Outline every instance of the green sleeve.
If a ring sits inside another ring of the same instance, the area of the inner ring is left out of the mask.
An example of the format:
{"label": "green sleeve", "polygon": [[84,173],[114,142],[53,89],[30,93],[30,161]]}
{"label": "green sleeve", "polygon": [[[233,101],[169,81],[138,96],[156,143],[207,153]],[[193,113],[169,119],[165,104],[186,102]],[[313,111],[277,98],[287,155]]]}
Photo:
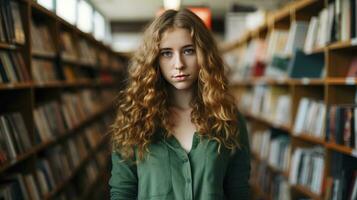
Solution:
{"label": "green sleeve", "polygon": [[225,193],[227,200],[237,200],[235,199],[244,200],[248,200],[250,197],[249,191],[250,191],[249,185],[250,169],[250,150],[248,138],[248,133],[245,120],[240,113],[238,117],[239,119],[239,138],[240,146],[232,157],[229,164],[225,178],[224,189],[225,189]]}
{"label": "green sleeve", "polygon": [[127,162],[122,160],[119,154],[114,152],[113,152],[111,158],[112,156],[112,165],[111,176],[109,181],[110,191],[111,200],[126,200],[137,199],[138,189],[138,182],[136,166],[135,164],[130,164]]}

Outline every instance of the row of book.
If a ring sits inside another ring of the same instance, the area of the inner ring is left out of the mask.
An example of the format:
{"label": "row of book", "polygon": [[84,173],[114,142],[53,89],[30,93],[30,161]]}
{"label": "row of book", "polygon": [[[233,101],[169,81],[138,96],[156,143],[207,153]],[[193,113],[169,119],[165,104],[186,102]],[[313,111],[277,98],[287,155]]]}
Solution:
{"label": "row of book", "polygon": [[53,61],[33,58],[32,61],[32,65],[31,69],[33,77],[33,80],[37,83],[44,83],[52,81],[60,80],[60,75]]}
{"label": "row of book", "polygon": [[[111,99],[113,100],[115,93],[111,92],[97,92],[89,90],[84,90],[79,93],[67,93],[63,95],[60,101],[54,101],[42,104],[43,105],[37,107],[34,112],[35,132],[35,139],[33,143],[29,132],[22,114],[18,112],[6,113],[0,115],[0,165],[2,165],[16,161],[19,156],[24,154],[33,147],[33,144],[39,144],[54,140],[60,136],[77,127],[91,116],[101,110],[104,103],[108,103],[104,105],[109,105]],[[88,138],[91,147],[95,146],[98,138]],[[93,129],[98,131],[104,127],[98,127]]]}
{"label": "row of book", "polygon": [[70,32],[64,31],[62,31],[60,35],[61,43],[61,56],[64,60],[71,61],[76,61],[78,58],[78,54],[74,45],[74,39],[71,35]]}
{"label": "row of book", "polygon": [[[250,77],[265,76],[277,78],[284,77],[300,78],[304,77],[317,78],[322,78],[326,76],[324,57],[323,52],[310,54],[316,49],[320,49],[325,46],[337,41],[347,41],[356,38],[356,2],[353,0],[337,0],[331,2],[328,7],[322,9],[317,16],[312,16],[310,21],[306,21],[298,20],[292,21],[289,30],[276,28],[269,32],[266,39],[253,39],[248,43],[248,47],[243,47],[239,50],[231,53],[236,54],[237,59],[228,58],[232,61],[228,61],[232,69],[231,77],[232,81],[243,80]],[[344,76],[356,76],[357,67],[356,56],[353,57],[347,66],[340,66],[350,68]]]}
{"label": "row of book", "polygon": [[357,129],[356,125],[357,113],[357,105],[333,105],[328,107],[328,111],[326,117],[326,141],[346,146],[357,150]]}
{"label": "row of book", "polygon": [[321,196],[322,199],[349,200],[353,200],[357,198],[357,163],[356,159],[350,156],[335,152],[332,153],[330,160],[331,166],[327,176],[323,177],[324,170],[323,167],[323,161],[321,157],[321,149],[315,148],[303,149],[299,148],[294,151],[292,166],[292,171],[288,179],[282,175],[273,175],[272,172],[267,169],[266,164],[257,163],[256,161],[253,161],[252,170],[260,169],[255,173],[258,173],[259,181],[266,181],[264,182],[258,182],[255,184],[263,184],[267,190],[265,192],[272,195],[272,199],[276,199],[287,200],[292,199],[291,194],[291,186],[298,184],[300,185],[305,183],[308,188],[313,192]]}
{"label": "row of book", "polygon": [[0,189],[0,196],[4,199],[8,200],[13,199],[22,199],[26,200],[35,199],[39,199],[39,196],[33,193],[32,191],[36,191],[35,185],[36,185],[35,181],[35,177],[32,173],[20,174],[17,173],[15,174],[8,175],[2,179],[2,183]]}
{"label": "row of book", "polygon": [[25,82],[30,80],[30,76],[21,53],[20,52],[12,51],[0,51],[0,83],[6,83],[13,82],[11,83],[21,82]]}
{"label": "row of book", "polygon": [[260,192],[262,192],[266,194],[271,194],[271,192],[273,188],[273,184],[272,184],[275,173],[270,170],[267,163],[263,161],[263,162],[258,161],[254,159],[252,159],[251,164],[251,174],[254,174],[254,176],[251,176],[250,180],[250,184],[258,188],[259,188]]}
{"label": "row of book", "polygon": [[49,56],[54,56],[56,51],[54,42],[53,38],[53,34],[50,33],[50,29],[46,24],[42,23],[41,24],[39,20],[36,20],[32,19],[31,30],[31,45],[33,53],[51,55]]}
{"label": "row of book", "polygon": [[[105,67],[109,66],[113,67],[119,66],[117,69],[120,69],[120,64],[117,63],[120,61],[113,58],[109,59],[109,56],[106,51],[96,50],[92,44],[83,38],[73,38],[70,32],[62,31],[60,34],[60,55],[63,60],[71,62],[77,62],[78,64],[85,65],[95,66],[98,64]],[[50,30],[52,30],[44,23],[39,23],[39,20],[33,20],[32,21],[31,32],[32,50],[35,55],[39,54],[44,55],[55,56],[56,52],[53,38],[52,38]],[[74,41],[78,40],[78,42]]]}
{"label": "row of book", "polygon": [[301,147],[297,147],[294,151],[292,156],[291,163],[291,167],[289,176],[289,180],[290,184],[294,185],[298,184],[306,187],[316,194],[320,195],[322,192],[322,188],[324,168],[324,151],[321,147],[305,148]]}
{"label": "row of book", "polygon": [[99,111],[103,109],[102,105],[109,105],[114,98],[115,93],[111,92],[107,92],[103,91],[99,92],[87,89],[82,91],[78,93],[64,93],[61,98],[61,101],[55,101],[46,103],[36,108],[34,112],[35,126],[36,143],[40,143],[53,140],[67,131],[73,129],[81,124],[91,116]]}
{"label": "row of book", "polygon": [[[346,146],[357,150],[357,142],[356,137],[357,133],[356,122],[356,106],[352,104],[331,105],[327,106],[322,100],[315,99],[307,97],[301,97],[298,104],[297,111],[292,128],[292,133],[297,136],[302,135],[308,136],[329,142]],[[282,125],[286,127],[290,127],[291,115],[291,98],[286,87],[258,85],[251,90],[245,90],[240,92],[238,105],[242,111],[268,121],[275,126]]]}
{"label": "row of book", "polygon": [[328,199],[344,200],[344,199],[348,200],[352,200],[357,199],[357,162],[355,158],[350,156],[341,154],[339,153],[333,152],[331,158],[331,162],[335,164],[333,164],[330,169],[330,175],[326,178],[324,192],[325,190],[325,198]]}
{"label": "row of book", "polygon": [[92,70],[88,70],[88,68],[85,68],[68,65],[64,65],[63,67],[64,79],[65,81],[70,82],[74,82],[80,80],[91,80],[95,78],[99,78],[102,80],[103,80],[100,75],[98,76],[99,75],[95,73],[94,74]]}
{"label": "row of book", "polygon": [[258,85],[253,88],[253,91],[248,90],[248,91],[241,92],[241,96],[238,98],[240,99],[238,103],[240,108],[244,111],[258,116],[258,115],[273,122],[277,125],[282,125],[289,126],[291,122],[291,98],[289,94],[289,89],[286,87],[273,87],[265,85]]}
{"label": "row of book", "polygon": [[[61,144],[54,146],[39,154],[39,157],[36,162],[36,168],[33,173],[25,174],[27,173],[13,175],[0,179],[0,195],[5,195],[11,197],[8,199],[42,199],[62,183],[72,177],[74,172],[84,164],[83,172],[75,175],[81,177],[77,181],[81,183],[81,187],[87,186],[94,181],[100,171],[106,164],[108,160],[107,152],[106,148],[94,156],[87,164],[86,160],[92,155],[90,151],[96,149],[102,140],[103,136],[103,130],[105,130],[109,124],[109,120],[113,119],[108,117],[87,128],[82,132]],[[30,179],[30,183],[25,184],[26,181],[22,179]],[[11,191],[18,191],[15,193]]]}
{"label": "row of book", "polygon": [[252,142],[251,146],[252,150],[255,154],[259,156],[259,159],[267,161],[268,165],[274,169],[278,170],[282,172],[287,172],[289,168],[290,156],[291,149],[290,144],[290,138],[283,134],[279,133],[279,131],[275,129],[270,129],[272,130],[258,131],[254,132],[252,138]]}
{"label": "row of book", "polygon": [[85,40],[80,40],[78,46],[75,39],[71,33],[67,31],[61,31],[61,56],[64,60],[69,61],[75,61],[73,62],[79,61],[84,64],[88,64],[92,65],[96,64],[96,57],[100,66],[107,68],[120,69],[121,67],[118,61],[114,56],[110,56],[106,50],[100,49],[95,50],[92,45],[91,45]]}
{"label": "row of book", "polygon": [[303,27],[298,28],[306,35],[299,41],[305,41],[304,51],[308,53],[312,52],[314,49],[323,47],[334,42],[341,41],[348,41],[356,37],[356,29],[357,31],[356,22],[356,4],[355,0],[335,0],[329,2],[328,6],[324,8],[315,16],[311,17],[310,22],[304,21],[298,22],[303,24]]}
{"label": "row of book", "polygon": [[[254,39],[250,41],[247,48],[243,49],[238,52],[237,64],[231,65],[232,73],[229,75],[232,82],[243,80],[253,77],[258,77],[263,76],[273,78],[301,78],[305,77],[312,78],[321,78],[326,76],[325,67],[325,62],[323,53],[312,54],[308,54],[301,49],[299,41],[294,40],[295,38],[289,40],[288,37],[296,36],[297,37],[303,35],[299,32],[290,33],[285,30],[273,30],[268,36],[266,41],[262,39]],[[292,24],[298,24],[297,22]],[[293,27],[298,27],[297,25]]]}
{"label": "row of book", "polygon": [[32,146],[27,127],[21,113],[17,112],[12,113],[0,114],[0,166],[7,163],[14,161],[18,156],[27,152]]}
{"label": "row of book", "polygon": [[324,137],[325,129],[326,110],[326,106],[322,100],[316,100],[305,97],[302,97],[299,103],[297,115],[296,114],[295,121],[293,131],[295,135],[305,134],[306,135],[310,135],[314,137],[322,139]]}
{"label": "row of book", "polygon": [[24,44],[25,42],[25,36],[24,32],[22,19],[20,10],[20,6],[18,2],[10,0],[1,0],[0,15],[0,42],[4,43],[13,44]]}

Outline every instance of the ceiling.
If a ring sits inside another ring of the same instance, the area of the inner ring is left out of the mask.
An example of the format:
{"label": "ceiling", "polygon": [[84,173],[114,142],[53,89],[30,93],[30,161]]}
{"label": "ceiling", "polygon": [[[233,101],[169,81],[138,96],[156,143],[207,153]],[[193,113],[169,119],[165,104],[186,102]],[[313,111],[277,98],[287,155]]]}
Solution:
{"label": "ceiling", "polygon": [[[163,0],[90,0],[97,9],[102,12],[105,17],[111,21],[137,21],[148,20],[154,17],[156,12],[163,6]],[[268,10],[273,9],[279,7],[282,3],[290,0],[181,0],[181,4],[184,6],[206,6],[211,8],[213,17],[218,18],[222,18],[226,12],[228,12],[234,4],[247,5],[255,6],[262,9]]]}

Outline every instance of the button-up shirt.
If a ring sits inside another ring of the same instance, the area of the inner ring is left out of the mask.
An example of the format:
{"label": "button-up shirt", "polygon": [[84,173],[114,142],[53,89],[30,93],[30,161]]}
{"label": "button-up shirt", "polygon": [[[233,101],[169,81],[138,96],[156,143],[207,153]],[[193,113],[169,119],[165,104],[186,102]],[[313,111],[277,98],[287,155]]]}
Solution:
{"label": "button-up shirt", "polygon": [[149,200],[242,200],[249,199],[249,186],[248,181],[250,173],[250,153],[246,127],[244,119],[239,114],[239,137],[240,147],[233,153],[222,145],[219,153],[217,141],[208,139],[201,136],[196,131],[194,134],[191,151],[187,153],[181,146],[176,137],[161,137],[149,145],[149,152],[144,159],[135,164],[122,160],[120,154],[112,152],[112,165],[111,177],[109,183],[111,187],[110,191],[112,200],[128,200],[130,199]]}

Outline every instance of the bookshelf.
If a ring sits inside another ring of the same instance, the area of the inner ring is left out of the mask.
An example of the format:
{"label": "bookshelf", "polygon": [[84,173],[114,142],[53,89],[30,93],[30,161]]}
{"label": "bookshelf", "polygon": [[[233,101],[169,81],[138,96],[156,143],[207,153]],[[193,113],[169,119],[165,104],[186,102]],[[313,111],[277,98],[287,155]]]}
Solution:
{"label": "bookshelf", "polygon": [[91,197],[104,197],[108,192],[104,183],[108,181],[109,155],[109,138],[106,132],[114,117],[114,108],[113,104],[117,93],[123,86],[122,80],[125,75],[127,63],[126,57],[114,51],[109,47],[98,41],[92,36],[83,32],[33,1],[27,0],[4,0],[0,9],[0,163],[0,195],[14,198],[14,193],[18,199],[87,199]]}
{"label": "bookshelf", "polygon": [[[246,32],[239,40],[221,46],[221,50],[225,55],[234,56],[236,61],[231,68],[231,90],[236,99],[241,112],[247,117],[252,151],[252,167],[251,184],[255,199],[354,199],[357,191],[356,178],[357,174],[356,117],[356,102],[357,82],[355,70],[356,66],[357,45],[356,24],[356,1],[350,0],[299,0],[291,3],[278,10],[268,14],[266,22],[254,30]],[[281,168],[281,163],[289,163],[285,168]]]}

